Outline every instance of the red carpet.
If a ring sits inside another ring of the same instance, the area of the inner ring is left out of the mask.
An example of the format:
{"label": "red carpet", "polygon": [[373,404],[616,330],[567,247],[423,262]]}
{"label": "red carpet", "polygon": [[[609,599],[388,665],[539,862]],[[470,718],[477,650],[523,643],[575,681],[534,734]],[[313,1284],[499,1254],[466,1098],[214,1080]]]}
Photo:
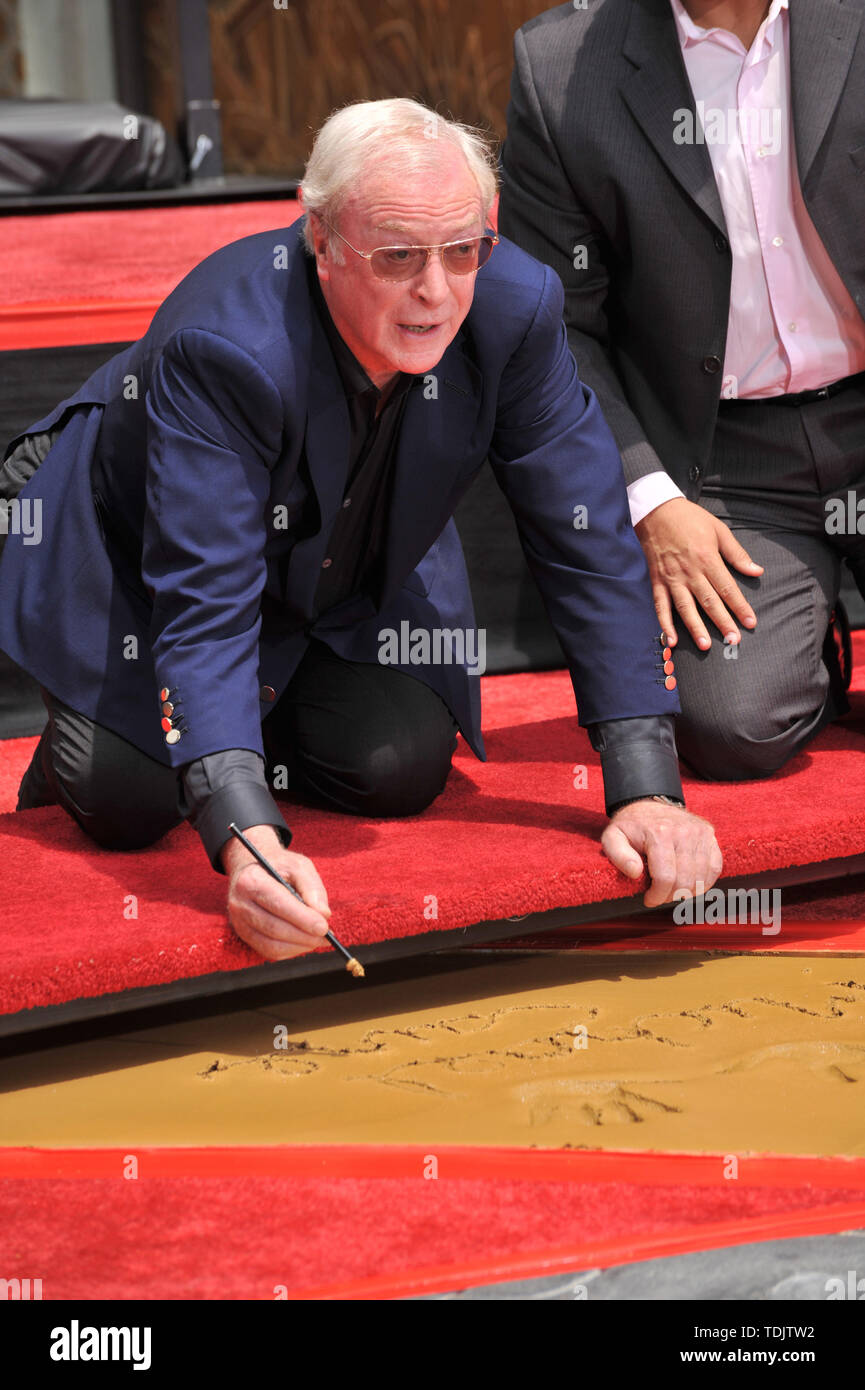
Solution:
{"label": "red carpet", "polygon": [[42,1278],[44,1299],[233,1299],[398,1297],[480,1283],[590,1268],[755,1240],[839,1232],[865,1225],[865,1160],[743,1157],[736,1180],[723,1177],[726,1157],[497,1150],[439,1150],[437,1180],[423,1177],[431,1157],[421,1149],[334,1148],[140,1151],[138,1180],[121,1176],[129,1157],[121,1150],[88,1153],[0,1150],[0,1258],[3,1268]]}
{"label": "red carpet", "polygon": [[[4,301],[0,308],[0,350],[121,342],[135,340],[145,333],[157,307],[189,270],[218,248],[249,234],[287,227],[301,214],[295,199],[204,205],[7,216],[0,219],[0,259],[4,272]],[[494,226],[498,208],[494,205],[490,219]]]}
{"label": "red carpet", "polygon": [[[287,806],[297,846],[314,859],[329,888],[336,934],[352,946],[634,895],[634,887],[603,858],[597,841],[604,823],[602,781],[596,757],[576,725],[568,676],[556,673],[484,678],[485,725],[489,762],[481,765],[462,747],[444,794],[419,818],[377,822]],[[224,915],[225,881],[210,870],[195,834],[185,824],[146,852],[121,854],[98,850],[58,807],[2,816],[4,912],[0,932],[0,1013],[262,963],[234,937]],[[726,876],[740,876],[865,853],[865,752],[862,698],[855,697],[855,715],[829,729],[769,784],[688,784],[689,804],[714,822],[724,851]],[[16,786],[33,746],[32,738],[4,744],[5,796]],[[571,770],[577,762],[588,765],[588,788],[575,790]],[[765,950],[775,938],[761,935],[757,946]],[[429,917],[433,897],[438,918]],[[716,928],[723,947],[725,927]]]}
{"label": "red carpet", "polygon": [[299,204],[294,199],[223,204],[10,216],[0,219],[0,258],[4,272],[4,301],[0,308],[0,350],[131,341],[143,335],[158,305],[192,267],[221,246],[246,235],[287,226],[299,215]]}
{"label": "red carpet", "polygon": [[[431,1156],[416,1148],[327,1147],[137,1151],[139,1180],[124,1180],[125,1152],[0,1149],[0,1262],[4,1275],[42,1278],[45,1299],[167,1299],[382,1298],[609,1265],[757,1240],[839,1232],[865,1226],[865,1160],[743,1157],[736,1181],[724,1178],[725,1156],[437,1148],[438,1179],[422,1176]],[[604,821],[599,763],[575,725],[569,678],[556,674],[484,679],[488,765],[461,750],[446,792],[425,816],[406,822],[368,822],[286,807],[299,847],[315,859],[331,891],[335,930],[353,945],[633,895],[634,889],[603,860],[596,842]],[[210,871],[196,836],[184,826],[148,852],[120,856],[96,850],[60,810],[0,815],[4,874],[0,951],[0,1013],[260,964],[233,936],[224,918],[225,882]],[[0,349],[127,341],[144,333],[157,306],[189,269],[218,247],[249,233],[288,226],[299,210],[293,201],[8,218],[0,222],[5,302],[0,308]],[[687,783],[690,806],[715,821],[730,877],[864,854],[865,698],[861,694],[848,721],[828,731],[772,782],[732,787]],[[834,888],[818,901],[805,889],[784,890],[783,932],[776,938],[745,927],[659,927],[657,916],[528,938],[531,948],[794,950],[865,951],[865,894]],[[0,748],[0,809],[10,812],[35,739],[9,741]],[[589,789],[573,789],[571,767],[589,767]],[[856,635],[857,656],[865,660],[865,639]],[[423,914],[433,894],[438,917]]]}

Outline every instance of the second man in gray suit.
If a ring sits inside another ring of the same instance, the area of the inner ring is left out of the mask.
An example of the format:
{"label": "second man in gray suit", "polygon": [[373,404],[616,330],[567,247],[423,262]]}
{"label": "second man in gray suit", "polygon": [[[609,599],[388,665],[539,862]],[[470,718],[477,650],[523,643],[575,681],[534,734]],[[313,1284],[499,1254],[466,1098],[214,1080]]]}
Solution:
{"label": "second man in gray suit", "polygon": [[499,229],[556,270],[565,284],[568,334],[581,375],[596,392],[622,453],[633,521],[649,563],[659,621],[675,654],[683,712],[677,723],[679,751],[699,774],[714,779],[755,779],[777,770],[823,726],[848,708],[828,629],[845,558],[862,588],[865,565],[865,0],[573,0],[530,21],[517,35]]}

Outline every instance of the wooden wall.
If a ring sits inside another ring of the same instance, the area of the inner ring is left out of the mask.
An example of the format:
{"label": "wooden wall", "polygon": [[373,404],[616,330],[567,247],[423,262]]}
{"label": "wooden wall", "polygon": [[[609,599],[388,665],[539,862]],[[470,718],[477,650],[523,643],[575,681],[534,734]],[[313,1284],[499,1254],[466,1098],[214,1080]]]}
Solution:
{"label": "wooden wall", "polygon": [[23,88],[23,73],[17,19],[17,0],[0,0],[0,99],[16,98],[21,96]]}
{"label": "wooden wall", "polygon": [[[351,100],[413,95],[441,111],[503,135],[512,61],[513,33],[524,21],[549,7],[548,0],[209,0],[215,91],[222,104],[224,149],[227,172],[299,175],[315,130],[333,109]],[[174,128],[177,61],[171,0],[145,0],[146,58],[151,111]]]}

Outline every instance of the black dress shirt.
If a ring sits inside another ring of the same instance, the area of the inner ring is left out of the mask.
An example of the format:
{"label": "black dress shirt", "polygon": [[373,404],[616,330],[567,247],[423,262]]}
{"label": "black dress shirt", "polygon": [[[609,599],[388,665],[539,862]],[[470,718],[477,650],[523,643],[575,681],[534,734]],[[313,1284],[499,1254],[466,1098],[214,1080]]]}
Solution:
{"label": "black dress shirt", "polygon": [[[344,390],[350,421],[349,462],[342,507],[334,523],[314,598],[315,618],[355,594],[366,590],[378,606],[382,576],[382,565],[394,461],[407,394],[416,378],[400,372],[385,394],[376,387],[338,333],[321,291],[313,260],[309,260],[308,273],[312,301],[331,348]],[[193,761],[182,769],[183,811],[201,837],[214,869],[224,873],[219,857],[229,822],[234,821],[242,830],[256,824],[273,825],[287,846],[292,836],[267,785],[264,760],[252,750],[235,749],[218,752]]]}
{"label": "black dress shirt", "polygon": [[366,588],[378,606],[382,576],[381,571],[394,460],[407,394],[416,377],[400,372],[384,398],[336,330],[320,288],[313,261],[309,261],[312,298],[332,350],[345,391],[350,420],[349,472],[341,509],[332,529],[328,551],[314,596],[315,617]]}

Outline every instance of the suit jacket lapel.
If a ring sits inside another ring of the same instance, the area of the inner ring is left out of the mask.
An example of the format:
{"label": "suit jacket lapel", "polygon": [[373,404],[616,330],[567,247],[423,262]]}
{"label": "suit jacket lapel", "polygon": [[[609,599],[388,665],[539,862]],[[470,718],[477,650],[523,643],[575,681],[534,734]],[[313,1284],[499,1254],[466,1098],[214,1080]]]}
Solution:
{"label": "suit jacket lapel", "polygon": [[307,293],[306,308],[311,323],[308,343],[309,373],[303,450],[310,482],[319,510],[319,525],[312,535],[298,541],[291,547],[283,577],[283,597],[299,613],[308,615],[311,611],[330,523],[340,507],[347,478],[350,444],[350,418],[341,379],[324,330],[308,297],[308,288],[304,282],[304,290],[298,289],[298,294]]}
{"label": "suit jacket lapel", "polygon": [[318,502],[323,526],[338,511],[346,484],[350,443],[350,419],[343,386],[325,333],[316,313],[312,312],[312,324],[309,387],[305,440],[308,467]]}
{"label": "suit jacket lapel", "polygon": [[385,606],[421,560],[450,517],[448,499],[458,475],[475,446],[473,437],[480,411],[482,383],[481,373],[467,354],[465,335],[461,330],[434,370],[416,380],[408,394],[398,442],[385,543],[385,559],[381,603]]}
{"label": "suit jacket lapel", "polygon": [[693,113],[696,131],[696,106],[682,56],[670,0],[635,0],[631,7],[631,17],[622,53],[634,67],[634,72],[622,85],[622,94],[643,132],[674,177],[714,224],[724,232],[726,225],[708,150],[704,143],[676,144],[674,140],[674,111],[687,108]]}
{"label": "suit jacket lapel", "polygon": [[791,85],[794,126],[800,183],[803,188],[809,171],[839,100],[849,68],[861,19],[860,13],[851,6],[836,0],[806,0],[806,3],[791,4],[789,13]]}

